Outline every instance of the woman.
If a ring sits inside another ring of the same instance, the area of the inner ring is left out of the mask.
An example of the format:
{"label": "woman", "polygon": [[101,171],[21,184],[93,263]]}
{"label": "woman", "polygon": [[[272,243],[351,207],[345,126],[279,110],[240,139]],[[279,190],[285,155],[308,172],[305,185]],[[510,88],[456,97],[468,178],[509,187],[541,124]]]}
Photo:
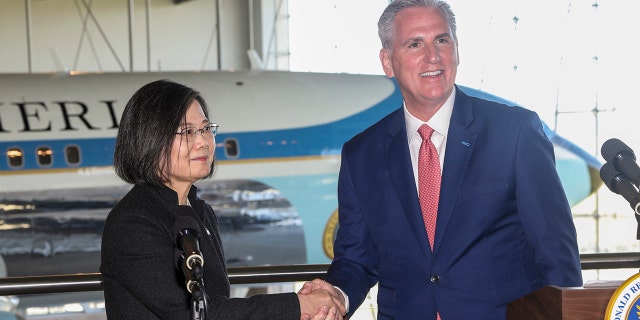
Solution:
{"label": "woman", "polygon": [[204,290],[206,297],[205,319],[312,319],[340,319],[340,313],[328,292],[309,294],[286,293],[254,296],[249,298],[229,298],[230,290],[223,251],[218,231],[218,221],[211,207],[198,197],[194,182],[211,176],[214,168],[215,135],[219,126],[210,121],[205,101],[198,92],[181,84],[165,80],[160,80],[145,85],[134,94],[125,107],[115,144],[114,165],[117,176],[134,186],[110,212],[105,224],[102,241],[102,272],[107,315],[109,319],[189,319],[191,315],[191,295],[187,290],[180,260],[180,252],[176,245],[181,222],[193,220],[199,239],[199,248],[205,262],[202,267]]}

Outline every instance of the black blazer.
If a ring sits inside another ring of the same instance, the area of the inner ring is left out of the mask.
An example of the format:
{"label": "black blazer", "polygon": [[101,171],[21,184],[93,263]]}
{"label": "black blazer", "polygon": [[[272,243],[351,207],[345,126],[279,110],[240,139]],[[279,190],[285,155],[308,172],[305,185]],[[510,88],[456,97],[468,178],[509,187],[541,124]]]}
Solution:
{"label": "black blazer", "polygon": [[116,320],[131,319],[189,319],[191,294],[185,289],[183,274],[176,266],[178,252],[175,243],[175,221],[180,215],[191,214],[200,226],[200,249],[204,258],[204,274],[205,290],[209,298],[206,319],[286,319],[299,320],[300,308],[297,295],[293,293],[258,295],[248,298],[229,298],[230,289],[223,250],[219,235],[217,219],[211,207],[197,196],[197,187],[192,187],[188,196],[193,210],[178,205],[177,193],[167,187],[160,188],[145,186],[135,186],[112,210],[105,223],[102,241],[102,258],[100,270],[102,272],[107,318]]}

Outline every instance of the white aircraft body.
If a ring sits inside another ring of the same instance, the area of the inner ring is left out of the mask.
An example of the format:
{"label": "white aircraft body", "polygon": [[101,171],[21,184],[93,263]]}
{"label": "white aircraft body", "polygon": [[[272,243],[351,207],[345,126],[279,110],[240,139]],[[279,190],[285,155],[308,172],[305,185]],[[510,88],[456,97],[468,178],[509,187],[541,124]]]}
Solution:
{"label": "white aircraft body", "polygon": [[[121,114],[130,96],[142,85],[158,79],[168,79],[188,85],[201,92],[209,104],[211,120],[221,126],[216,139],[217,170],[212,178],[198,183],[200,195],[212,205],[221,221],[221,232],[229,266],[328,263],[332,257],[332,243],[337,227],[337,181],[342,144],[354,135],[401,106],[402,99],[396,81],[375,75],[325,74],[266,71],[239,71],[233,72],[106,73],[102,74],[0,74],[0,254],[4,259],[8,276],[98,272],[102,225],[110,209],[130,187],[116,177],[112,168],[113,146]],[[556,149],[557,168],[570,201],[573,206],[593,192],[597,185],[600,162],[580,148],[545,128]],[[466,87],[459,87],[468,94],[509,103],[503,99]]]}

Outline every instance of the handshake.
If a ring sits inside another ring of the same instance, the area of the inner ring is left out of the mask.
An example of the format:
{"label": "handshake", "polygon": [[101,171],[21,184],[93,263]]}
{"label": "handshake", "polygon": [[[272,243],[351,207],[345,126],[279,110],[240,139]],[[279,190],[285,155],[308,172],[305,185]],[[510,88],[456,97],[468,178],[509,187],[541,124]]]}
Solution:
{"label": "handshake", "polygon": [[306,282],[301,289],[297,293],[300,304],[301,312],[301,320],[339,320],[346,319],[346,299],[342,292],[326,281],[319,279],[312,280],[314,281]]}

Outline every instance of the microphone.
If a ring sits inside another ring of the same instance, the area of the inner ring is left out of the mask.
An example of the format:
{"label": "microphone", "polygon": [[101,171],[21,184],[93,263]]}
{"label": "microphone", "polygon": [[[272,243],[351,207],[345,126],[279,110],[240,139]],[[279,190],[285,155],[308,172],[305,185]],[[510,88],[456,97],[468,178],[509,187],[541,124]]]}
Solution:
{"label": "microphone", "polygon": [[636,214],[640,215],[640,194],[631,181],[623,174],[618,171],[609,163],[605,163],[600,170],[600,176],[603,181],[612,192],[622,195],[629,203],[634,210]]}
{"label": "microphone", "polygon": [[636,162],[636,158],[634,152],[625,143],[615,138],[613,138],[606,141],[601,148],[601,153],[604,159],[613,166],[614,169],[625,175],[632,181],[635,186],[640,187],[640,168]]}
{"label": "microphone", "polygon": [[191,216],[180,216],[176,221],[174,229],[177,235],[176,240],[176,245],[182,252],[182,258],[190,270],[197,267],[202,267],[204,264],[204,259],[200,251],[199,244],[199,235],[196,230],[200,229],[198,223]]}
{"label": "microphone", "polygon": [[200,283],[196,280],[194,275],[191,269],[188,268],[185,263],[181,263],[179,267],[178,267],[183,273],[185,280],[185,285],[188,292],[192,294],[200,289]]}
{"label": "microphone", "polygon": [[203,258],[199,248],[199,237],[197,232],[195,229],[188,227],[184,227],[178,234],[178,248],[182,250],[183,254],[183,258],[187,267],[191,270],[198,267],[202,267],[204,264],[204,258]]}
{"label": "microphone", "polygon": [[191,294],[194,285],[198,285],[203,286],[203,271],[204,259],[199,247],[199,236],[197,231],[199,227],[198,223],[191,216],[180,216],[176,221],[174,227],[174,234],[176,234],[176,238],[175,242],[177,247],[181,252],[176,254],[177,258],[177,263],[176,267],[183,272],[187,289]]}

